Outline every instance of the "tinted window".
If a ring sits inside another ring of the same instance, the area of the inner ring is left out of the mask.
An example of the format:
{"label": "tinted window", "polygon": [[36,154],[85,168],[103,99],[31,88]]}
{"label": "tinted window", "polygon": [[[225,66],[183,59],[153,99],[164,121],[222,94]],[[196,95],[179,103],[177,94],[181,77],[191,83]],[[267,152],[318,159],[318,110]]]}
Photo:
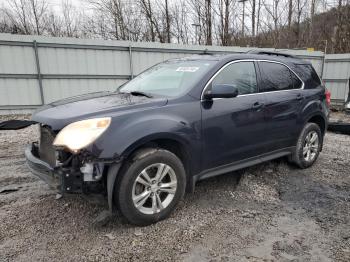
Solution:
{"label": "tinted window", "polygon": [[301,88],[302,83],[295,74],[290,71],[287,67],[281,64],[268,62],[259,62],[259,66],[262,78],[262,84],[261,89],[263,92],[270,91],[278,91],[283,90],[296,89]]}
{"label": "tinted window", "polygon": [[315,88],[321,85],[321,82],[319,77],[314,69],[311,65],[307,64],[297,64],[293,69],[301,78],[304,82],[305,84],[305,88]]}
{"label": "tinted window", "polygon": [[299,89],[301,88],[303,83],[302,82],[292,71],[291,74],[293,84],[293,88],[295,89]]}
{"label": "tinted window", "polygon": [[239,63],[234,63],[224,68],[213,80],[212,85],[219,84],[225,84],[234,85],[238,90],[240,95],[243,94],[248,94],[257,92],[257,84],[255,67],[253,62],[237,62]]}

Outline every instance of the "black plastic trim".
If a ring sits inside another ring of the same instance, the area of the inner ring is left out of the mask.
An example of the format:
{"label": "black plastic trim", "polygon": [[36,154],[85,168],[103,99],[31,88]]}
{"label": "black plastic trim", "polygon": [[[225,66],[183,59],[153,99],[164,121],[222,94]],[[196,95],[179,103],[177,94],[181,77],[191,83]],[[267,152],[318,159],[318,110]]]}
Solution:
{"label": "black plastic trim", "polygon": [[292,154],[292,153],[295,149],[295,147],[289,147],[264,154],[254,157],[239,161],[204,171],[199,174],[194,176],[193,179],[195,182],[201,180],[234,171],[251,166],[258,164],[278,158]]}

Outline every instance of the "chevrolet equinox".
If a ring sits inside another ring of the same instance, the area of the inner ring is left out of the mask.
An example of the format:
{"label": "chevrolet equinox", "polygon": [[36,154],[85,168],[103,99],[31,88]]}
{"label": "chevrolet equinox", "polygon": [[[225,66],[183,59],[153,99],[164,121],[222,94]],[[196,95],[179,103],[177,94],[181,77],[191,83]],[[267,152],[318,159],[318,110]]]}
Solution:
{"label": "chevrolet equinox", "polygon": [[138,225],[147,225],[166,218],[184,196],[185,192],[192,192],[197,181],[281,157],[285,157],[300,168],[308,168],[315,162],[322,148],[329,112],[330,94],[325,88],[311,64],[293,56],[269,52],[226,55],[201,55],[171,60],[155,65],[121,86],[114,92],[98,92],[57,101],[39,108],[32,116],[32,122],[39,125],[40,141],[32,143],[25,151],[26,160],[31,171],[63,194],[68,193],[98,193],[106,196],[110,210],[117,209],[128,222]]}

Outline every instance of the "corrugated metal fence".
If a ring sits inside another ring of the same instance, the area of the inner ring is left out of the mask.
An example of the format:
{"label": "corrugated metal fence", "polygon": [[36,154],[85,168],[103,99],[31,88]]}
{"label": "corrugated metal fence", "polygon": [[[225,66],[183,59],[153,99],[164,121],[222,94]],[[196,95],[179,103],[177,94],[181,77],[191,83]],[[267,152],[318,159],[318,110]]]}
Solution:
{"label": "corrugated metal fence", "polygon": [[331,91],[332,97],[332,102],[335,104],[344,104],[344,102],[347,97],[349,88],[350,68],[350,54],[334,54],[330,55],[325,55],[325,64],[323,74],[323,80],[327,88]]}
{"label": "corrugated metal fence", "polygon": [[[172,44],[147,43],[120,41],[91,40],[68,38],[61,38],[0,34],[0,114],[29,111],[41,105],[63,98],[90,92],[106,90],[114,90],[121,84],[147,68],[157,63],[168,59],[201,53],[205,50],[212,53],[243,53],[253,48],[205,46],[188,46]],[[312,63],[320,75],[323,71],[335,99],[343,99],[345,95],[345,79],[349,78],[350,56],[326,56],[326,63],[323,67],[324,56],[322,52],[311,52],[296,50],[281,50],[281,51],[293,54]]]}

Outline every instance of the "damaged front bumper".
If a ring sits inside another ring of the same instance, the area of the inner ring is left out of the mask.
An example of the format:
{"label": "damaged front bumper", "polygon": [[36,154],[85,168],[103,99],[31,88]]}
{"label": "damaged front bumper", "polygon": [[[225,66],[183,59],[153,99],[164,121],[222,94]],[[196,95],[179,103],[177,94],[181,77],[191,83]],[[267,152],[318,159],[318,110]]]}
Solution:
{"label": "damaged front bumper", "polygon": [[51,188],[55,189],[60,190],[62,185],[61,176],[47,163],[41,160],[38,155],[38,147],[36,143],[32,143],[32,144],[27,146],[25,150],[25,156],[27,164],[31,172],[38,177],[47,183]]}
{"label": "damaged front bumper", "polygon": [[59,167],[53,167],[44,161],[40,159],[38,147],[37,143],[33,143],[27,147],[25,151],[25,156],[27,164],[31,172],[49,185],[51,188],[56,190],[61,193],[83,193],[84,186],[83,175],[79,170],[74,171],[69,168]]}
{"label": "damaged front bumper", "polygon": [[[70,166],[67,167],[63,165],[54,167],[41,159],[39,152],[38,143],[34,142],[26,148],[25,153],[26,162],[31,172],[44,181],[52,188],[56,190],[61,194],[68,193],[82,193],[86,194],[91,193],[101,193],[107,195],[109,210],[111,213],[113,210],[113,192],[116,179],[118,173],[122,162],[121,158],[117,157],[110,159],[98,159],[98,161],[90,161],[82,166],[78,164],[76,167]],[[105,164],[109,167],[105,170]],[[105,174],[104,179],[103,174]]]}

